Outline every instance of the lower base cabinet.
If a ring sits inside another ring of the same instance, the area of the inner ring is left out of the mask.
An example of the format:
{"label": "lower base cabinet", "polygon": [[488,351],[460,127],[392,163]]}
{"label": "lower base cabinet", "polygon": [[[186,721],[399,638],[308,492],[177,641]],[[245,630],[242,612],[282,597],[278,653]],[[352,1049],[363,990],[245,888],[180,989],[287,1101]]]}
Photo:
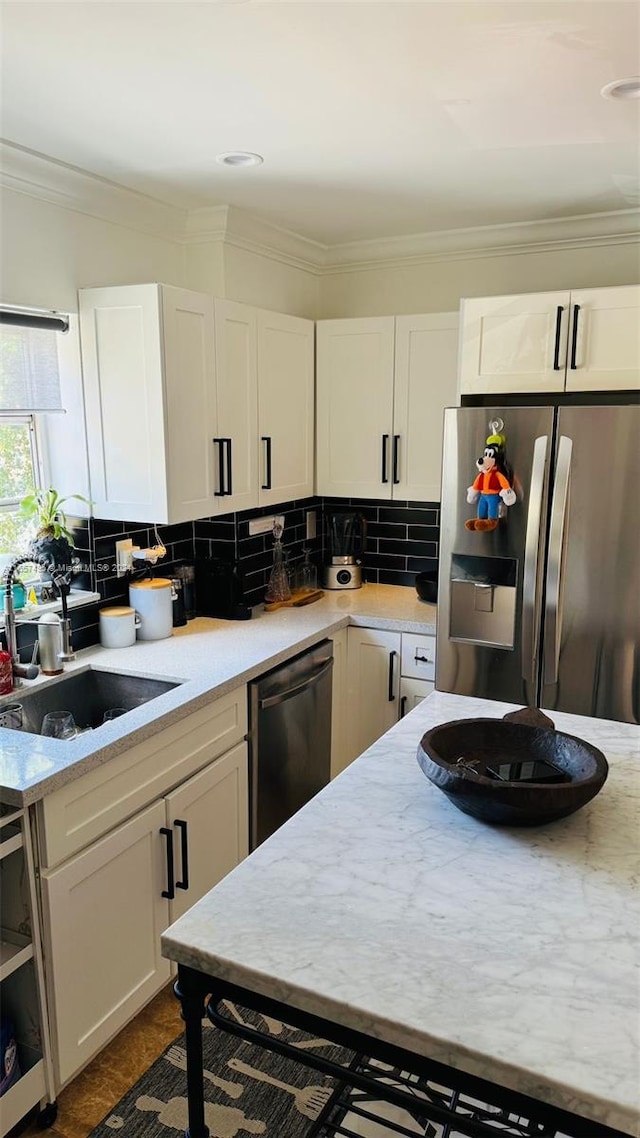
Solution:
{"label": "lower base cabinet", "polygon": [[[46,975],[52,1022],[55,1083],[58,1091],[171,979],[170,963],[160,955],[161,933],[240,862],[248,854],[248,762],[245,721],[235,717],[234,707],[241,705],[237,694],[219,701],[235,725],[228,735],[240,734],[240,741],[220,756],[216,752],[222,744],[211,743],[207,762],[206,748],[198,747],[196,760],[201,769],[147,805],[60,864],[40,867],[41,891],[44,915]],[[195,726],[194,738],[201,739],[202,713],[182,721],[182,746],[175,753],[184,757],[190,724]],[[82,800],[81,779],[69,786],[76,803]],[[161,754],[165,731],[155,737]]]}
{"label": "lower base cabinet", "polygon": [[349,709],[348,762],[357,757],[390,728],[399,718],[399,687],[401,648],[401,633],[351,626],[348,629],[348,699]]}

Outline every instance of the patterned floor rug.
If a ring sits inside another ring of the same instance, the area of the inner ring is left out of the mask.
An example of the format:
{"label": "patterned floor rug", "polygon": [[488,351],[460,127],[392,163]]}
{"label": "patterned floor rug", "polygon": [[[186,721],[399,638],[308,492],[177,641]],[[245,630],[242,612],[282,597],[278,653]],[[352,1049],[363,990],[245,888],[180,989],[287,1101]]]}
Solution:
{"label": "patterned floor rug", "polygon": [[[308,1138],[340,1089],[339,1080],[326,1078],[309,1068],[255,1046],[214,1028],[206,1021],[203,1033],[206,1121],[212,1138],[244,1138],[255,1135],[261,1138]],[[185,1040],[183,1035],[172,1044],[91,1133],[92,1138],[153,1138],[176,1138],[187,1129],[186,1072]],[[353,1056],[341,1048],[277,1021],[225,1002],[222,1010],[228,1015],[297,1046],[301,1051],[310,1050],[347,1066]]]}

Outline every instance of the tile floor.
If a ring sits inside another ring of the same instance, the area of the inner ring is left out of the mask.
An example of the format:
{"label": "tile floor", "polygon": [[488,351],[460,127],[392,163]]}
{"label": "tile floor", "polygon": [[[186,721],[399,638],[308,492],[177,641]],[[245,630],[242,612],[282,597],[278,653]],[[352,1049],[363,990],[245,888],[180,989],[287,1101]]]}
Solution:
{"label": "tile floor", "polygon": [[34,1120],[21,1133],[20,1138],[44,1137],[48,1135],[52,1138],[87,1138],[91,1131],[182,1030],[179,1006],[172,989],[169,984],[58,1096],[58,1113],[55,1125],[46,1131],[39,1130]]}

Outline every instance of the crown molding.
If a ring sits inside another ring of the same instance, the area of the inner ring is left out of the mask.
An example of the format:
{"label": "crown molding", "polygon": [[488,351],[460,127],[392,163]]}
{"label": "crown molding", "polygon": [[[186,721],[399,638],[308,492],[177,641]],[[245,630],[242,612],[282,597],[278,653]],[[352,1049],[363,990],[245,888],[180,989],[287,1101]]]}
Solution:
{"label": "crown molding", "polygon": [[188,213],[185,239],[188,244],[197,244],[207,241],[223,239],[225,243],[255,254],[259,254],[315,274],[321,274],[327,255],[327,246],[283,227],[278,226],[249,212],[233,206],[219,206],[193,210]]}
{"label": "crown molding", "polygon": [[640,209],[624,210],[583,215],[564,218],[413,234],[399,237],[344,243],[329,248],[323,273],[330,274],[379,268],[394,268],[414,264],[451,260],[472,259],[593,246],[640,242]]}
{"label": "crown molding", "polygon": [[173,241],[182,242],[186,221],[186,212],[84,170],[0,139],[0,184],[4,187],[51,204]]}
{"label": "crown molding", "polygon": [[220,242],[320,276],[448,261],[640,242],[640,208],[635,208],[538,221],[456,229],[326,245],[265,220],[249,212],[230,205],[219,205],[187,211],[174,207],[109,180],[0,139],[0,185],[40,200],[184,245],[192,245]]}

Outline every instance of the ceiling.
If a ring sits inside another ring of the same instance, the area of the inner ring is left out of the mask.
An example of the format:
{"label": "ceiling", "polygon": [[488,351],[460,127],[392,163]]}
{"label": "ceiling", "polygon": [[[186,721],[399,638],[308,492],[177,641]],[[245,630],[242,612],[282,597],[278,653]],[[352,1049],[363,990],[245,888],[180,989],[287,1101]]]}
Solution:
{"label": "ceiling", "polygon": [[[185,210],[231,203],[323,244],[623,210],[640,203],[640,99],[624,102],[602,99],[600,89],[612,80],[640,74],[640,3],[635,0],[511,0],[489,4],[481,0],[264,2],[260,1],[80,0],[2,2],[2,136],[13,144],[79,168]],[[240,148],[264,155],[263,166],[240,170],[218,165],[215,155]]]}

